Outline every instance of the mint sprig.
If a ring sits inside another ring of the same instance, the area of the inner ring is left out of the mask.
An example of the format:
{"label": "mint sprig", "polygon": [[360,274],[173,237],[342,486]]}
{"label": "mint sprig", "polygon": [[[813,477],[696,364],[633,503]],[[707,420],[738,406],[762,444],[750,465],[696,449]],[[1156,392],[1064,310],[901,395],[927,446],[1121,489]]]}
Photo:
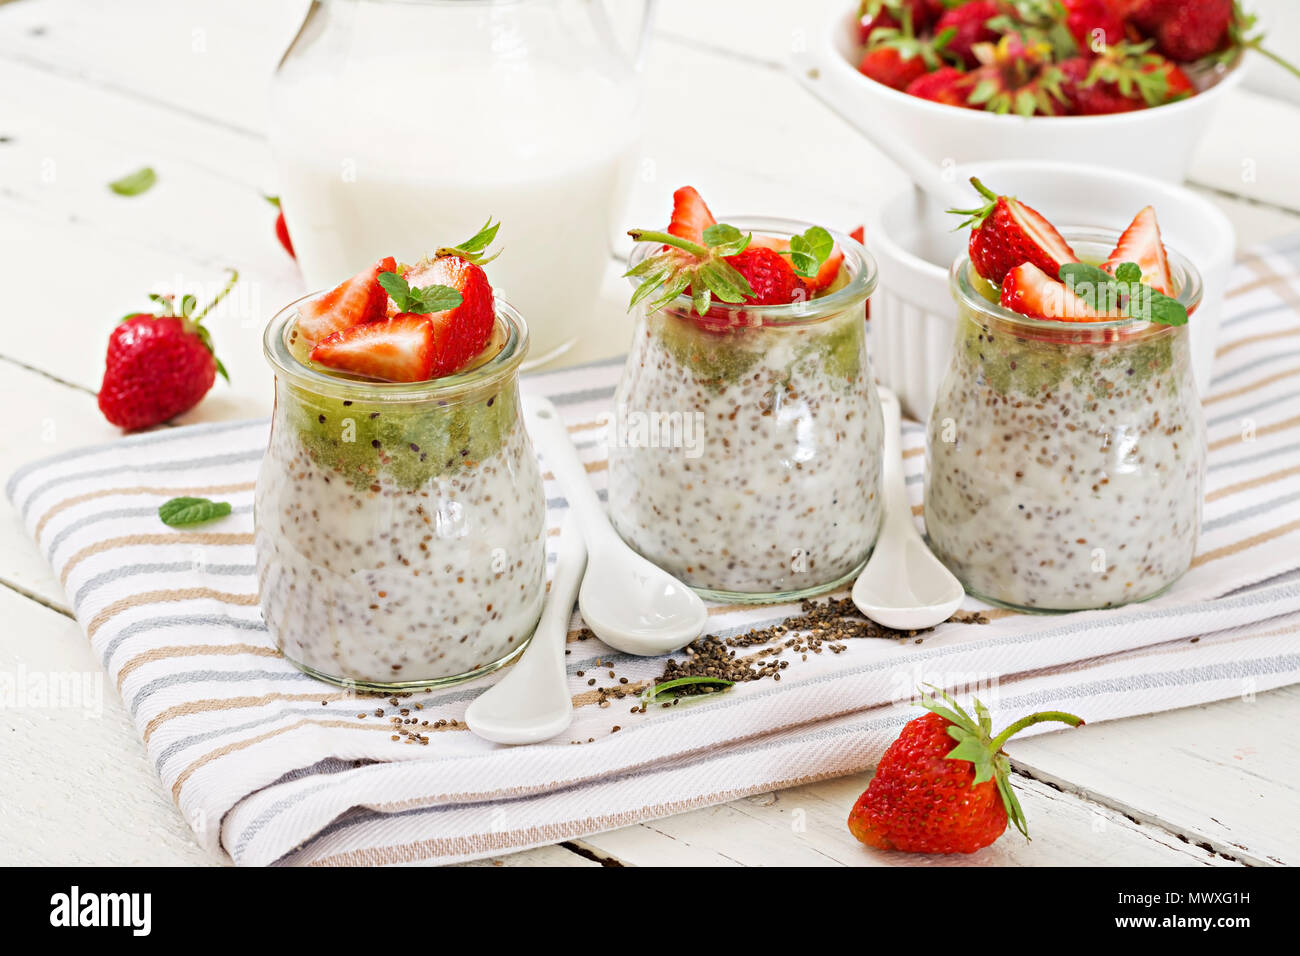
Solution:
{"label": "mint sprig", "polygon": [[781,254],[790,256],[792,266],[798,275],[805,278],[814,278],[834,249],[834,241],[829,232],[820,226],[813,226],[802,234],[791,237],[789,250]]}
{"label": "mint sprig", "polygon": [[205,522],[229,515],[232,509],[229,502],[216,502],[205,498],[184,496],[171,499],[160,506],[158,510],[159,517],[163,523],[169,526],[186,526]]}
{"label": "mint sprig", "polygon": [[109,188],[116,194],[127,197],[132,197],[144,193],[155,185],[157,177],[153,168],[147,166],[109,183]]}
{"label": "mint sprig", "polygon": [[1188,323],[1188,312],[1183,304],[1142,282],[1141,266],[1126,261],[1118,266],[1113,275],[1094,265],[1086,263],[1068,263],[1060,266],[1059,277],[1073,293],[1083,299],[1093,309],[1104,314],[1116,312],[1138,320],[1170,326],[1180,326]]}
{"label": "mint sprig", "polygon": [[412,289],[404,277],[392,272],[383,272],[378,277],[378,281],[392,299],[400,313],[427,314],[445,311],[459,306],[463,301],[461,293],[450,287],[441,284]]}

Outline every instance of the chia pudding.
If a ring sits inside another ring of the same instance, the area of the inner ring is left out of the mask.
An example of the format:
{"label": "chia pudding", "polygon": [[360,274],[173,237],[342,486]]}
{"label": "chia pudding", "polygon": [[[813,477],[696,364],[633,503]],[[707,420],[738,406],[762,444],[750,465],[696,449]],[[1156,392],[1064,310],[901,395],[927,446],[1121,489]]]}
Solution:
{"label": "chia pudding", "polygon": [[[928,423],[925,520],[931,547],[973,595],[1018,609],[1063,611],[1115,606],[1150,598],[1168,587],[1190,567],[1199,533],[1205,476],[1205,425],[1192,376],[1187,328],[1124,319],[1096,322],[1062,322],[1028,319],[989,301],[984,286],[964,256],[952,268],[952,288],[959,307],[954,354]],[[1177,296],[1190,312],[1199,300],[1201,282],[1189,262],[1169,252]],[[1092,245],[1104,252],[1114,238],[1091,234],[1072,240],[1084,256]]]}
{"label": "chia pudding", "polygon": [[316,677],[380,690],[464,680],[500,665],[524,648],[540,615],[545,588],[545,508],[540,472],[519,412],[517,369],[526,349],[526,330],[517,314],[498,299],[494,339],[477,366],[445,378],[412,384],[374,382],[323,371],[302,360],[292,327],[293,305],[270,323],[266,336],[267,355],[276,371],[276,403],[269,444],[259,475],[255,503],[257,564],[262,614],[285,657]]}
{"label": "chia pudding", "polygon": [[[828,591],[846,582],[862,568],[876,539],[882,516],[880,485],[883,422],[866,349],[864,303],[875,284],[874,265],[859,244],[837,235],[846,257],[839,276],[823,297],[779,306],[715,306],[702,318],[691,311],[689,300],[677,300],[661,310],[638,309],[632,346],[615,397],[615,417],[610,434],[609,509],[614,528],[635,550],[706,596],[727,601],[781,601]],[[773,233],[770,222],[738,222],[742,229]]]}

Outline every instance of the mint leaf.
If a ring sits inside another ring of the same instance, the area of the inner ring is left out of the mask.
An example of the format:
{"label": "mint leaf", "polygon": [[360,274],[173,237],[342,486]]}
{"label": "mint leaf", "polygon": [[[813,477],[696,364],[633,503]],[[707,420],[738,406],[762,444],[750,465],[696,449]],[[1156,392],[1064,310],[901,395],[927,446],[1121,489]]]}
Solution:
{"label": "mint leaf", "polygon": [[169,526],[183,526],[201,523],[229,515],[232,509],[228,502],[215,502],[205,498],[191,497],[177,497],[166,502],[158,508],[158,514],[163,523]]}
{"label": "mint leaf", "polygon": [[1121,298],[1121,289],[1113,276],[1096,266],[1086,263],[1068,263],[1060,266],[1059,277],[1071,291],[1082,299],[1093,309],[1100,312],[1123,312]]}
{"label": "mint leaf", "polygon": [[384,272],[379,274],[377,280],[381,286],[401,309],[402,304],[407,300],[410,294],[410,286],[402,276],[392,272]]}
{"label": "mint leaf", "polygon": [[1123,263],[1116,269],[1117,275],[1113,276],[1096,266],[1086,263],[1068,263],[1060,267],[1059,277],[1074,293],[1084,299],[1094,309],[1105,312],[1117,311],[1134,319],[1163,325],[1178,326],[1188,324],[1188,314],[1185,307],[1175,299],[1157,291],[1147,284],[1140,282],[1141,268],[1133,263]]}
{"label": "mint leaf", "polygon": [[404,278],[392,272],[383,272],[378,277],[379,283],[391,297],[399,312],[417,314],[427,314],[444,311],[454,308],[462,303],[463,297],[456,289],[443,285],[433,285],[421,288],[412,289]]}
{"label": "mint leaf", "polygon": [[115,193],[122,196],[131,197],[144,193],[156,183],[156,172],[150,167],[144,167],[108,184],[109,188]]}
{"label": "mint leaf", "polygon": [[1141,267],[1135,263],[1130,262],[1126,262],[1119,265],[1116,269],[1114,275],[1117,280],[1127,283],[1140,282],[1142,278],[1142,274]]}
{"label": "mint leaf", "polygon": [[710,690],[722,691],[734,686],[734,682],[726,679],[700,675],[683,677],[656,684],[643,691],[641,698],[642,703],[658,703],[685,695],[681,692],[681,688],[696,686],[701,686]]}
{"label": "mint leaf", "polygon": [[433,285],[411,290],[408,306],[404,311],[420,314],[427,314],[441,312],[457,307],[463,302],[463,296],[456,289],[443,285]]}
{"label": "mint leaf", "polygon": [[815,277],[823,264],[831,254],[834,248],[834,241],[827,230],[819,226],[813,226],[802,234],[791,237],[788,252],[784,253],[789,256],[796,273],[805,278]]}

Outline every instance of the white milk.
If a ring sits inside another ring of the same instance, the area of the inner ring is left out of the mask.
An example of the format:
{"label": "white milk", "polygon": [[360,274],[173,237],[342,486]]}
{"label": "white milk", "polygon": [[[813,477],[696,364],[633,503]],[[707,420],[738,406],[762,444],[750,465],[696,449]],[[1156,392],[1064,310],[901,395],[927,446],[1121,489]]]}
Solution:
{"label": "white milk", "polygon": [[353,57],[334,74],[283,72],[275,85],[273,142],[284,212],[304,278],[312,289],[331,287],[386,254],[407,262],[472,236],[490,216],[502,223],[494,248],[503,253],[486,268],[495,290],[523,313],[531,332],[530,360],[534,363],[566,348],[583,331],[610,258],[612,237],[621,217],[636,140],[637,118],[626,113],[626,92],[593,72],[541,62],[500,63],[487,70],[481,62],[390,62]]}

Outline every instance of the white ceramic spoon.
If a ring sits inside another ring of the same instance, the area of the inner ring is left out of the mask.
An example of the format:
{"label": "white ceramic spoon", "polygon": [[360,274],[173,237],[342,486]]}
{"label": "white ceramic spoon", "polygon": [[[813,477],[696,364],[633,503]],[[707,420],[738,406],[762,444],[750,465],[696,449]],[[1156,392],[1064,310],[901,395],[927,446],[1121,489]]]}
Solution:
{"label": "white ceramic spoon", "polygon": [[605,643],[627,654],[655,656],[678,650],[702,634],[709,618],[703,602],[691,589],[629,548],[613,529],[554,404],[541,397],[527,397],[524,402],[529,431],[562,488],[581,529],[588,551],[587,569],[580,588],[579,605],[586,625]]}
{"label": "white ceramic spoon", "polygon": [[869,562],[857,579],[852,590],[852,600],[865,616],[881,625],[901,630],[922,629],[936,626],[949,618],[960,605],[965,594],[960,582],[930,551],[916,528],[906,492],[901,453],[901,425],[899,401],[892,391],[881,388],[880,395],[884,419],[883,484],[884,519],[882,528]]}
{"label": "white ceramic spoon", "polygon": [[502,679],[477,697],[467,708],[465,719],[471,731],[484,739],[503,744],[527,744],[546,740],[565,730],[572,721],[572,705],[564,660],[568,626],[587,558],[585,544],[571,512],[564,521],[558,546],[557,563],[543,611],[531,641],[518,661],[513,664]]}

